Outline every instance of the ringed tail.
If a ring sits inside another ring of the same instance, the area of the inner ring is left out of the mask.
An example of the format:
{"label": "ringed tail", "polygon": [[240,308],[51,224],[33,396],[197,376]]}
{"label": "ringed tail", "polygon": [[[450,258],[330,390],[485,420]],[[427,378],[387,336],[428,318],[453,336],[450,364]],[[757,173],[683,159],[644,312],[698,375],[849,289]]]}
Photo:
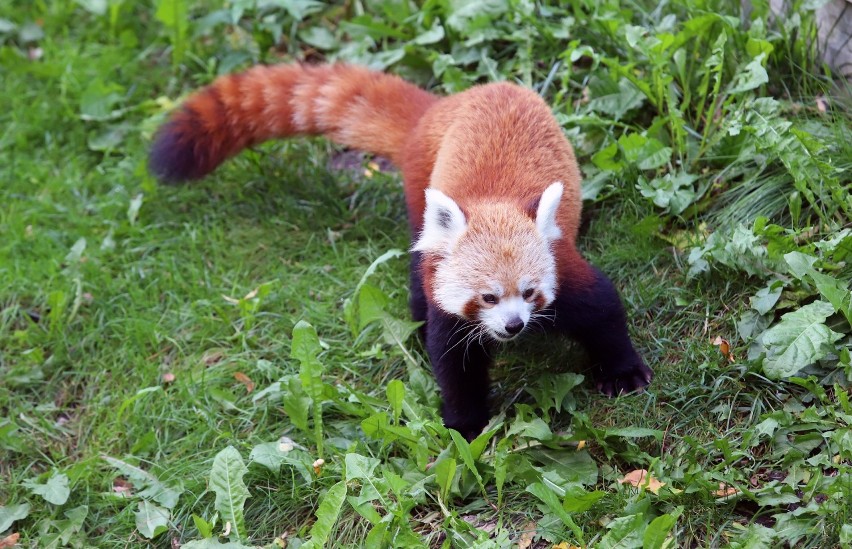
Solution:
{"label": "ringed tail", "polygon": [[201,178],[213,171],[228,158],[246,148],[270,139],[304,135],[323,135],[342,145],[386,156],[399,166],[407,138],[422,114],[436,101],[437,97],[395,76],[359,67],[342,64],[315,65],[288,64],[268,66],[256,66],[244,72],[219,77],[210,85],[192,94],[156,133],[149,160],[150,170],[163,182],[174,183]]}

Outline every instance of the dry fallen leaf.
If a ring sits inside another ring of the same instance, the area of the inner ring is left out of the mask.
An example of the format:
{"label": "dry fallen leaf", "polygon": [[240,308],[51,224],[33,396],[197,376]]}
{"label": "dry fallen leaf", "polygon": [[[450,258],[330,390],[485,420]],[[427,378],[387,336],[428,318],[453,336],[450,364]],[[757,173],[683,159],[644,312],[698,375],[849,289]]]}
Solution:
{"label": "dry fallen leaf", "polygon": [[577,450],[581,450],[585,448],[586,445],[586,441],[584,440],[580,440],[577,445]]}
{"label": "dry fallen leaf", "polygon": [[130,497],[132,494],[133,485],[128,481],[118,476],[113,482],[113,492],[119,495],[126,497]]}
{"label": "dry fallen leaf", "polygon": [[246,301],[253,299],[256,297],[259,291],[259,287],[252,290],[243,297],[243,300]]}
{"label": "dry fallen leaf", "polygon": [[570,545],[566,542],[560,542],[562,543],[552,545],[552,549],[582,549],[582,548],[578,546]]}
{"label": "dry fallen leaf", "polygon": [[9,548],[13,547],[17,544],[20,537],[20,533],[13,533],[3,538],[0,538],[0,548]]}
{"label": "dry fallen leaf", "polygon": [[827,108],[828,104],[826,100],[823,96],[817,96],[816,98],[816,102],[817,108],[820,113],[824,113],[827,112]]}
{"label": "dry fallen leaf", "polygon": [[713,492],[716,497],[723,498],[730,497],[739,493],[739,490],[735,487],[728,485],[725,483],[719,483],[719,489]]}
{"label": "dry fallen leaf", "polygon": [[255,387],[255,383],[245,374],[241,372],[237,372],[234,374],[234,378],[241,383],[246,387],[247,393],[251,393]]}
{"label": "dry fallen leaf", "polygon": [[534,538],[537,532],[537,525],[534,521],[530,521],[523,526],[521,535],[518,541],[517,549],[528,549],[532,544]]}
{"label": "dry fallen leaf", "polygon": [[626,483],[638,488],[642,487],[655,494],[658,494],[660,489],[666,484],[651,476],[647,470],[641,469],[632,471],[617,481],[622,484]]}
{"label": "dry fallen leaf", "polygon": [[731,351],[730,343],[726,340],[718,336],[717,336],[712,343],[713,345],[718,346],[721,354],[726,357],[728,361],[732,363],[735,362],[735,358]]}
{"label": "dry fallen leaf", "polygon": [[222,360],[224,356],[224,352],[219,349],[212,349],[205,352],[202,356],[202,361],[205,365],[210,366],[214,365]]}

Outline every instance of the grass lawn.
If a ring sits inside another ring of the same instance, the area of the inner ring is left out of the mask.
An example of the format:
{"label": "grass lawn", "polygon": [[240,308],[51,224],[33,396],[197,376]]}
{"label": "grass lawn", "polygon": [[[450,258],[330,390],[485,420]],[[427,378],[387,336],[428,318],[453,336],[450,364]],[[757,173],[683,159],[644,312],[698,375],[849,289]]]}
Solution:
{"label": "grass lawn", "polygon": [[[849,88],[814,60],[812,14],[804,4],[793,17],[773,17],[764,1],[742,17],[739,2],[528,2],[517,0],[478,2],[357,2],[176,0],[12,2],[0,8],[0,546],[312,547],[849,547],[852,542],[852,326],[852,133]],[[245,152],[197,184],[160,187],[145,170],[151,134],[186,93],[222,74],[252,65],[298,60],[348,60],[390,70],[443,94],[504,78],[533,87],[550,101],[584,168],[586,206],[581,249],[617,284],[628,311],[632,337],[657,376],[647,392],[609,400],[584,379],[588,359],[571,343],[534,336],[506,347],[494,367],[493,422],[472,444],[442,426],[428,360],[407,311],[407,225],[399,175],[320,139],[273,142]]]}

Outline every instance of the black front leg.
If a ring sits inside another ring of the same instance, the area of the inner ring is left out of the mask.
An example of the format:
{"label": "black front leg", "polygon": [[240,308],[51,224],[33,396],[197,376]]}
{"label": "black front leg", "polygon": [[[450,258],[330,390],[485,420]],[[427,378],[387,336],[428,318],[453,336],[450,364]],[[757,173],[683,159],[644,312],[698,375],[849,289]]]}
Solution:
{"label": "black front leg", "polygon": [[577,340],[586,348],[594,364],[596,385],[601,392],[609,396],[641,390],[650,384],[654,374],[635,350],[628,334],[625,312],[617,292],[611,281],[596,268],[590,267],[592,272],[591,283],[581,287],[569,281],[563,283],[554,304],[556,328]]}
{"label": "black front leg", "polygon": [[489,386],[488,372],[491,362],[487,345],[477,337],[476,325],[444,312],[429,302],[427,314],[426,345],[434,373],[442,393],[442,415],[445,426],[458,430],[467,440],[472,440],[481,433],[489,418],[487,398]]}

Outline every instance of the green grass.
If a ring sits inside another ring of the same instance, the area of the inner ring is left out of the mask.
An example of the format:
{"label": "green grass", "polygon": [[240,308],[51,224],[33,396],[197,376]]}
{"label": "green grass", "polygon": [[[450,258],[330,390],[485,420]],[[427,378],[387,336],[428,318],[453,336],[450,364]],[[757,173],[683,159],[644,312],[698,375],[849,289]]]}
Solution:
{"label": "green grass", "polygon": [[[219,1],[112,3],[100,14],[96,2],[13,3],[0,7],[0,523],[25,546],[168,546],[200,539],[266,546],[285,535],[290,548],[309,543],[333,546],[510,546],[528,538],[539,548],[558,543],[602,547],[848,546],[852,537],[850,350],[850,110],[807,49],[809,24],[742,27],[713,18],[716,12],[738,17],[738,3],[678,1],[668,4],[573,2],[565,8],[494,2],[479,11],[435,1],[419,12],[406,3],[367,3],[365,16],[348,4],[292,10],[250,3],[238,19]],[[404,253],[379,265],[363,286],[357,285],[370,265],[389,250],[408,248],[407,226],[399,174],[329,169],[338,149],[320,139],[272,143],[242,154],[200,183],[176,188],[158,186],[144,169],[151,133],[181,96],[222,72],[261,62],[323,56],[372,63],[445,93],[499,77],[517,80],[545,91],[576,147],[588,181],[582,249],[617,284],[629,313],[631,333],[657,377],[646,393],[607,400],[571,374],[587,370],[579,347],[539,336],[508,346],[494,368],[492,437],[474,450],[455,440],[439,423],[437,390],[407,312],[407,259]],[[244,478],[230,477],[230,488],[246,487],[245,537],[224,534],[228,505],[216,499],[214,459],[231,445],[248,467]],[[796,322],[784,316],[815,304],[829,311],[811,322],[817,349],[811,360],[780,376],[788,343],[771,337]],[[634,469],[645,469],[666,485],[656,493],[617,482]],[[189,26],[171,26],[156,6],[189,9]],[[684,57],[642,41],[682,36]],[[728,34],[721,63],[706,63],[721,28]],[[163,513],[162,527],[148,531],[139,506]],[[766,83],[748,65],[766,46]],[[34,486],[65,475],[70,491],[46,490]],[[694,180],[667,188],[666,175],[684,172]],[[829,113],[812,108],[816,93],[829,96]],[[766,287],[784,289],[776,301],[762,305]],[[730,361],[713,342],[717,336],[731,342]],[[209,539],[192,516],[216,523]],[[294,331],[301,334],[303,356],[292,355]],[[370,323],[358,322],[358,311],[380,310]],[[341,479],[350,498],[333,505]],[[738,488],[735,496],[719,497],[720,484]],[[812,268],[796,267],[795,257],[813,258]],[[314,327],[321,343],[312,342],[302,320]],[[278,447],[283,436],[297,445],[287,453]],[[767,6],[758,4],[754,17],[765,23]],[[141,474],[106,458],[119,459],[152,475]],[[151,487],[176,490],[173,502]]]}

